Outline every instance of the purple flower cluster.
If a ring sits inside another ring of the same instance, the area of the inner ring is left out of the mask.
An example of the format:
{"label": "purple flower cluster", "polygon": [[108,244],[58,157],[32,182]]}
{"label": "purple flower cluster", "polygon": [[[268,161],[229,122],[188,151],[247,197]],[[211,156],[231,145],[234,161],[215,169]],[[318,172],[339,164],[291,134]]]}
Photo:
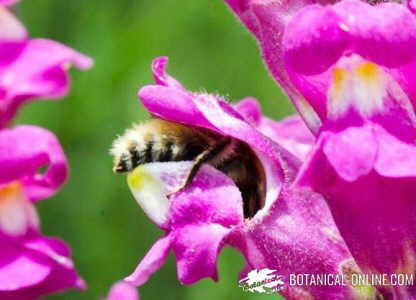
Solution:
{"label": "purple flower cluster", "polygon": [[22,104],[40,98],[61,98],[67,93],[69,86],[67,71],[73,63],[80,69],[88,69],[92,63],[90,59],[65,46],[50,40],[30,39],[24,27],[6,7],[15,2],[2,0],[0,4],[0,164],[0,288],[0,299],[11,300],[25,300],[36,299],[43,295],[61,291],[70,288],[84,288],[85,284],[75,271],[68,246],[61,240],[44,236],[40,231],[38,217],[34,203],[53,196],[65,182],[68,172],[67,161],[57,138],[47,130],[36,126],[28,125],[11,126],[11,122]]}
{"label": "purple flower cluster", "polygon": [[[190,92],[165,72],[167,58],[157,58],[152,67],[155,84],[142,88],[138,94],[142,103],[153,116],[187,125],[202,127],[247,143],[259,158],[265,170],[267,183],[265,205],[251,220],[243,218],[241,193],[231,179],[212,167],[203,166],[189,188],[173,194],[191,167],[191,162],[150,163],[136,168],[128,177],[129,186],[135,198],[149,216],[165,233],[154,245],[126,281],[138,286],[146,282],[151,274],[161,267],[170,251],[176,255],[179,282],[188,285],[208,276],[217,281],[216,261],[223,246],[232,246],[241,252],[247,262],[241,276],[254,269],[275,269],[288,283],[290,274],[334,274],[349,278],[353,275],[401,274],[416,275],[416,113],[416,21],[414,0],[404,3],[367,3],[357,0],[330,1],[292,0],[225,0],[229,6],[258,41],[265,61],[272,75],[289,96],[300,115],[276,122],[263,116],[255,99],[245,99],[233,105],[216,95]],[[388,299],[412,299],[416,297],[415,285],[398,286],[391,282],[370,286],[355,285],[348,281],[346,285],[287,285],[279,292],[289,299],[371,299],[382,296]]]}

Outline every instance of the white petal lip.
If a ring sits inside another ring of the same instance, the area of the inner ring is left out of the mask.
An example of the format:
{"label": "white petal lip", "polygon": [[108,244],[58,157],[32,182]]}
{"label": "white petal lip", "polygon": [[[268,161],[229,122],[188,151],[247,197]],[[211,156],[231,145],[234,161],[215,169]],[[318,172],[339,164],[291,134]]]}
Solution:
{"label": "white petal lip", "polygon": [[14,182],[6,186],[0,188],[0,230],[9,235],[14,236],[24,235],[29,227],[37,228],[39,223],[36,211],[33,205],[26,197],[23,192],[21,185],[16,182]]}
{"label": "white petal lip", "polygon": [[164,162],[162,163],[149,163],[138,167],[130,173],[127,178],[128,184],[135,199],[147,215],[157,224],[161,226],[167,222],[170,205],[167,195],[177,190],[185,178],[192,165],[192,162]]}

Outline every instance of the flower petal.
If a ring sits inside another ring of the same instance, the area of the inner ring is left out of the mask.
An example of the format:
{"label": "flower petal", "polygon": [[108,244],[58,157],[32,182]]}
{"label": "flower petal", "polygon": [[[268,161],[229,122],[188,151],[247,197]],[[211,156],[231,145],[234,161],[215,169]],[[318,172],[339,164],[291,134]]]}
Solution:
{"label": "flower petal", "polygon": [[139,300],[139,296],[136,288],[130,284],[124,281],[121,281],[116,283],[112,286],[108,296],[106,299],[109,300]]}
{"label": "flower petal", "polygon": [[[0,44],[8,42],[14,42],[21,41],[27,38],[27,33],[25,28],[21,22],[8,10],[5,8],[0,6]],[[5,55],[2,48],[1,56]]]}
{"label": "flower petal", "polygon": [[288,150],[302,161],[304,160],[315,142],[315,138],[311,132],[306,126],[303,120],[299,116],[295,115],[286,118],[278,122],[272,120],[267,118],[262,118],[261,122],[258,127],[261,132]]}
{"label": "flower petal", "polygon": [[404,143],[384,130],[382,127],[376,127],[378,148],[377,160],[374,167],[380,175],[388,177],[412,177],[416,176],[416,148],[412,145]]}
{"label": "flower petal", "polygon": [[398,3],[382,3],[376,6],[372,6],[364,2],[356,0],[344,0],[334,5],[334,9],[343,17],[346,27],[352,38],[352,47],[354,52],[367,59],[377,64],[392,68],[412,62],[416,59],[416,54],[414,50],[416,46],[416,18],[405,6]]}
{"label": "flower petal", "polygon": [[352,258],[333,221],[330,213],[322,196],[307,189],[288,188],[282,190],[277,200],[269,210],[269,214],[263,218],[261,222],[250,222],[240,231],[234,230],[227,239],[227,242],[241,251],[246,259],[247,264],[245,272],[255,269],[260,270],[266,268],[272,269],[282,276],[285,283],[285,288],[278,292],[288,299],[361,299],[356,297],[357,292],[350,284],[329,286],[302,284],[290,284],[290,276],[301,276],[305,274],[332,274],[336,276],[347,275],[342,272],[342,266]]}
{"label": "flower petal", "polygon": [[244,119],[248,121],[254,125],[257,126],[262,118],[261,108],[259,102],[254,98],[248,97],[241,100],[234,105],[235,109],[244,117]]}
{"label": "flower petal", "polygon": [[[191,186],[179,192],[170,195],[168,210],[168,220],[160,226],[167,232],[151,249],[140,263],[132,275],[124,279],[135,285],[140,285],[147,281],[150,275],[160,268],[166,259],[170,248],[175,252],[178,262],[178,276],[182,283],[189,284],[208,276],[216,280],[216,259],[221,246],[222,240],[234,226],[243,223],[243,207],[240,193],[234,183],[221,172],[210,166],[203,166],[194,179]],[[175,191],[179,184],[183,182],[185,172],[177,171],[182,169],[187,171],[192,166],[191,162],[168,162],[147,164],[147,172],[151,171],[153,175],[166,185],[166,192]],[[149,185],[133,186],[133,190],[142,188],[146,189]],[[202,263],[206,264],[202,271],[200,267]],[[141,201],[153,201],[148,198]]]}
{"label": "flower petal", "polygon": [[29,202],[24,193],[20,183],[16,182],[13,182],[0,188],[0,232],[8,236],[16,237],[19,236],[24,236],[31,229],[38,229],[39,226],[39,222],[36,210],[33,204]]}
{"label": "flower petal", "polygon": [[125,281],[130,283],[136,286],[139,286],[147,282],[150,276],[159,269],[160,269],[166,260],[170,250],[171,246],[171,238],[168,234],[158,240],[152,247],[145,256],[140,262],[133,273],[124,279]]}
{"label": "flower petal", "polygon": [[370,172],[374,165],[378,151],[378,144],[372,132],[371,128],[366,129],[353,127],[334,135],[328,134],[325,138],[325,145],[323,146],[323,150],[326,155],[328,160],[342,179],[349,181],[354,181],[359,177]]}
{"label": "flower petal", "polygon": [[191,284],[204,278],[209,277],[216,281],[218,280],[218,277],[216,265],[218,254],[222,247],[222,242],[224,238],[231,231],[227,228],[217,224],[210,224],[208,225],[189,225],[181,228],[174,233],[172,248],[176,256],[178,268],[178,278],[182,284]]}
{"label": "flower petal", "polygon": [[[12,181],[18,180],[23,184],[27,197],[33,201],[41,200],[53,195],[64,182],[67,175],[67,164],[65,156],[56,137],[47,130],[33,126],[20,126],[13,129],[4,129],[0,131],[0,163],[2,166],[2,171],[0,174],[0,184],[6,184]],[[38,169],[45,166],[49,167],[43,175],[38,170]]]}
{"label": "flower petal", "polygon": [[305,125],[304,121],[298,116],[292,116],[280,121],[275,121],[263,116],[261,110],[259,102],[256,99],[248,97],[236,103],[234,107],[244,118],[247,122],[251,124],[262,133],[273,140],[273,141],[282,146],[297,157],[303,160],[313,144],[315,139],[312,133]]}
{"label": "flower petal", "polygon": [[152,71],[154,80],[157,85],[182,89],[182,86],[177,80],[170,76],[166,73],[166,69],[168,61],[168,57],[159,57],[155,59],[154,59],[152,63]]}
{"label": "flower petal", "polygon": [[[304,98],[293,84],[287,71],[284,65],[282,45],[283,34],[288,23],[295,14],[304,7],[310,4],[316,3],[316,1],[302,0],[287,1],[273,0],[255,0],[251,1],[243,0],[224,0],[237,15],[246,26],[255,36],[259,42],[265,62],[269,69],[275,79],[288,95],[301,115],[310,120],[307,124],[315,133],[319,128],[319,119],[317,115],[309,113],[310,111],[303,106]],[[329,3],[329,1],[320,1],[321,4]]]}
{"label": "flower petal", "polygon": [[2,250],[0,279],[0,299],[36,299],[48,293],[61,291],[70,288],[83,288],[86,286],[76,273],[69,257],[69,251],[66,245],[61,241],[41,236],[38,231],[33,231],[22,237],[7,237],[3,235],[0,236],[0,242]]}
{"label": "flower petal", "polygon": [[68,92],[69,84],[69,79],[67,73],[68,68],[73,64],[80,69],[88,69],[92,64],[91,59],[65,46],[53,41],[40,39],[35,39],[24,42],[24,47],[16,47],[12,50],[19,52],[14,56],[8,53],[8,57],[15,59],[0,69],[0,89],[2,96],[0,102],[0,110],[3,111],[0,120],[0,128],[5,126],[13,117],[21,105],[30,99],[37,98],[59,98],[64,96]]}
{"label": "flower petal", "polygon": [[47,278],[47,277],[51,272],[52,266],[48,264],[44,264],[43,262],[39,262],[34,258],[29,256],[28,254],[23,253],[18,256],[12,261],[1,267],[0,278],[0,296],[2,292],[9,291],[13,291],[28,287],[33,286],[40,283]]}
{"label": "flower petal", "polygon": [[340,25],[343,21],[341,17],[330,7],[324,7],[317,5],[311,5],[304,8],[292,18],[286,29],[283,41],[285,62],[296,72],[310,75],[318,73],[322,73],[335,63],[344,52],[349,42],[349,34]]}

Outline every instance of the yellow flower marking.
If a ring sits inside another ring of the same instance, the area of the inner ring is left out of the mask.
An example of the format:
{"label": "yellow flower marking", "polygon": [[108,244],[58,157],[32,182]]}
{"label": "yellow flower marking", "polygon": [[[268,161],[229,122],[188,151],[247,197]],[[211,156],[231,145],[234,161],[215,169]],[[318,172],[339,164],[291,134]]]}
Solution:
{"label": "yellow flower marking", "polygon": [[380,75],[379,68],[375,64],[368,62],[366,62],[362,64],[356,69],[356,73],[359,77],[359,78],[369,83],[379,83],[380,81]]}
{"label": "yellow flower marking", "polygon": [[328,112],[330,117],[336,118],[345,113],[349,108],[353,107],[364,116],[369,116],[383,109],[383,104],[386,93],[386,88],[384,83],[385,75],[381,69],[376,64],[369,62],[363,62],[357,65],[350,65],[345,68],[335,67],[332,72],[332,83],[329,91]]}
{"label": "yellow flower marking", "polygon": [[23,197],[23,193],[21,185],[19,182],[15,181],[5,186],[0,188],[0,207],[12,201],[21,197]]}
{"label": "yellow flower marking", "polygon": [[155,182],[155,178],[148,172],[146,172],[145,168],[138,166],[140,167],[138,167],[128,174],[127,179],[128,184],[131,189],[140,190],[144,188],[146,184],[156,183]]}
{"label": "yellow flower marking", "polygon": [[335,68],[333,71],[332,76],[333,88],[335,93],[339,93],[342,92],[344,84],[345,84],[347,77],[347,71],[341,68]]}
{"label": "yellow flower marking", "polygon": [[163,224],[166,220],[169,207],[169,202],[165,190],[163,182],[156,176],[152,172],[146,164],[138,167],[128,174],[127,181],[129,187],[135,199],[149,217],[158,224]]}
{"label": "yellow flower marking", "polygon": [[0,229],[10,235],[18,236],[19,235],[24,234],[29,226],[38,226],[38,220],[36,211],[32,203],[27,198],[20,183],[16,181],[0,188]]}

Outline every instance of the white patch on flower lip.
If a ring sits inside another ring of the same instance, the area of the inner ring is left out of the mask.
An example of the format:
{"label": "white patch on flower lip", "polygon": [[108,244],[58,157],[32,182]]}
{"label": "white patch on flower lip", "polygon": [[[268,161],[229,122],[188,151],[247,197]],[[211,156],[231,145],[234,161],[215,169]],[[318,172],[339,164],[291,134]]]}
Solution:
{"label": "white patch on flower lip", "polygon": [[376,65],[369,62],[365,62],[356,68],[353,76],[354,82],[353,84],[355,105],[363,115],[367,116],[371,115],[375,112],[382,111],[384,99],[386,95],[386,86],[384,80],[385,80],[383,71]]}
{"label": "white patch on flower lip", "polygon": [[365,61],[356,62],[357,58],[353,57],[341,63],[342,67],[338,66],[332,70],[332,83],[328,95],[328,100],[327,109],[329,118],[335,119],[341,116],[352,107],[364,117],[371,116],[376,113],[382,111],[385,97],[387,93],[386,88],[386,76],[380,67],[373,63]]}
{"label": "white patch on flower lip", "polygon": [[348,70],[341,68],[337,67],[332,70],[332,83],[329,92],[329,98],[327,110],[328,112],[328,116],[335,118],[347,111],[351,104],[351,99],[352,95],[348,91],[349,82],[351,81],[350,77],[350,73]]}
{"label": "white patch on flower lip", "polygon": [[[184,162],[180,163],[174,162],[156,162],[154,163],[150,163],[139,166],[129,173],[127,179],[130,189],[135,199],[144,211],[156,224],[161,225],[165,224],[168,220],[170,204],[167,194],[177,191],[192,166],[192,162]],[[175,178],[172,177],[172,173],[176,174]]]}
{"label": "white patch on flower lip", "polygon": [[13,182],[0,188],[0,230],[11,236],[15,236],[24,235],[29,227],[38,227],[39,221],[36,211],[32,203],[28,200],[24,194],[22,186],[17,182]]}

